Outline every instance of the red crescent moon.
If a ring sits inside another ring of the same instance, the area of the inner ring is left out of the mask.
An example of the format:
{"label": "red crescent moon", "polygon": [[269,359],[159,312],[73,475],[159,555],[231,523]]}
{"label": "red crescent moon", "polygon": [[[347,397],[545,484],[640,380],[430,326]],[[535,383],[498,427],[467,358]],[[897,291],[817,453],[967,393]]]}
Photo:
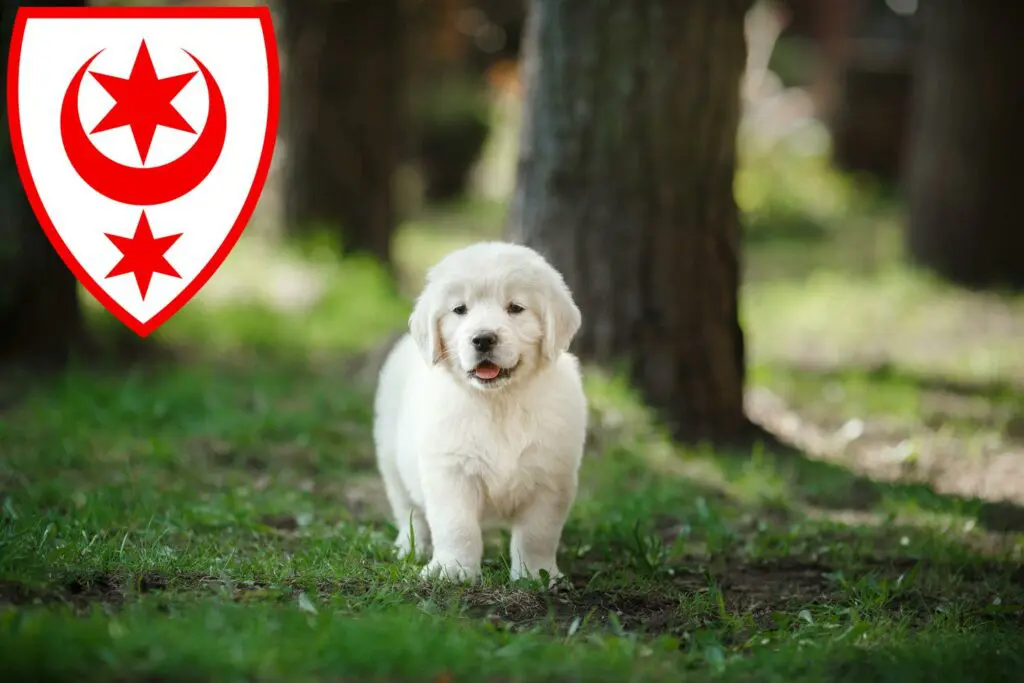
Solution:
{"label": "red crescent moon", "polygon": [[200,136],[187,152],[173,162],[153,167],[132,167],[115,162],[97,150],[83,128],[78,109],[78,100],[81,83],[88,68],[99,52],[86,61],[73,78],[64,96],[61,113],[61,134],[68,159],[81,178],[96,191],[112,200],[131,205],[147,206],[165,203],[185,195],[201,183],[213,169],[222,151],[226,134],[226,111],[222,94],[212,74],[193,54],[186,52],[198,66],[206,82],[209,99],[209,109],[206,123]]}

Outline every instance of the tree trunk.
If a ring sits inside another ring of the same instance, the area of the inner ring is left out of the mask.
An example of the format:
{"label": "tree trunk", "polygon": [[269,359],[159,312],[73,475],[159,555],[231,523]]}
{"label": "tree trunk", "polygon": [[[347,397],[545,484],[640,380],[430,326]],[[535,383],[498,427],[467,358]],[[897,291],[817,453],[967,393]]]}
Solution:
{"label": "tree trunk", "polygon": [[288,163],[285,184],[285,213],[289,227],[297,232],[324,226],[337,233],[344,252],[365,252],[389,265],[391,239],[396,221],[392,184],[404,141],[404,95],[405,57],[402,36],[403,15],[400,0],[367,0],[340,2],[312,1],[282,3],[284,48],[287,67],[284,82],[285,102],[284,125]]}
{"label": "tree trunk", "polygon": [[[54,250],[36,219],[26,197],[14,160],[10,141],[7,105],[4,97],[0,127],[0,280],[0,366],[61,366],[67,361],[71,352],[85,337],[76,279]],[[1,73],[7,74],[10,43],[17,6],[85,6],[83,1],[4,3],[0,8],[0,53]]]}
{"label": "tree trunk", "polygon": [[743,414],[744,346],[738,319],[740,227],[733,192],[736,135],[740,114],[739,87],[745,65],[744,17],[751,0],[534,0],[528,19],[524,49],[525,109],[516,189],[509,218],[509,237],[539,249],[563,272],[583,312],[584,323],[575,348],[585,358],[605,362],[626,359],[632,381],[683,441],[727,441],[746,436],[749,425]]}
{"label": "tree trunk", "polygon": [[829,0],[829,2],[805,2],[802,7],[811,14],[812,32],[820,50],[813,81],[809,87],[819,117],[831,124],[841,99],[844,86],[844,71],[851,57],[851,41],[854,25],[858,17],[862,16],[867,4],[866,0]]}
{"label": "tree trunk", "polygon": [[909,251],[914,261],[959,284],[972,287],[1007,286],[1024,288],[1024,230],[1021,225],[1019,195],[1024,184],[1024,130],[1015,113],[1024,111],[1024,91],[1019,70],[1024,47],[1020,40],[1020,27],[1024,21],[1024,5],[986,0],[933,0],[921,3],[921,35],[910,127],[912,132],[906,181],[910,214],[908,236]]}

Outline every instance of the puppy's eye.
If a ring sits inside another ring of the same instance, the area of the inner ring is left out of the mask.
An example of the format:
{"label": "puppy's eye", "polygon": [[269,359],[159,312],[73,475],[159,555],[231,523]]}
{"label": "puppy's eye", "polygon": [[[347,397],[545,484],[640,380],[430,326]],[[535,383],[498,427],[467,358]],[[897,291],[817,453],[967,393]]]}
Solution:
{"label": "puppy's eye", "polygon": [[468,311],[468,307],[464,304],[460,304],[452,309],[452,312],[460,316],[465,315]]}
{"label": "puppy's eye", "polygon": [[510,303],[506,309],[509,314],[514,315],[522,313],[525,309],[525,308],[515,303]]}

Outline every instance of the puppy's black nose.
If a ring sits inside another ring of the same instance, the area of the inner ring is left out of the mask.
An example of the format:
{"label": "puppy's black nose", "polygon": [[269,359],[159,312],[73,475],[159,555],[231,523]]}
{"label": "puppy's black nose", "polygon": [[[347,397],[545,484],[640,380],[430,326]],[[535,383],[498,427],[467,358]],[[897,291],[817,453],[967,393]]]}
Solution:
{"label": "puppy's black nose", "polygon": [[485,352],[490,350],[497,344],[498,338],[496,333],[487,331],[489,332],[481,332],[472,338],[472,343],[475,349],[480,352]]}

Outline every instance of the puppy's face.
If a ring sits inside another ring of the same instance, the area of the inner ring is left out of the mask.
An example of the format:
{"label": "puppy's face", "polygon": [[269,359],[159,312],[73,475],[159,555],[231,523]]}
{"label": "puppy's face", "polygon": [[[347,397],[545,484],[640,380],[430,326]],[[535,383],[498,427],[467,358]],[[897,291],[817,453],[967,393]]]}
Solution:
{"label": "puppy's face", "polygon": [[481,243],[453,253],[432,269],[427,284],[410,319],[410,330],[429,362],[443,365],[456,379],[475,389],[488,391],[504,388],[527,380],[566,349],[580,324],[580,315],[560,275],[535,252],[525,247],[501,243]]}
{"label": "puppy's face", "polygon": [[541,319],[537,314],[535,297],[524,287],[517,287],[481,278],[469,278],[453,288],[445,298],[447,303],[439,321],[441,339],[446,351],[443,360],[451,372],[478,388],[493,389],[526,376],[536,369],[540,354],[540,341],[543,335]]}

